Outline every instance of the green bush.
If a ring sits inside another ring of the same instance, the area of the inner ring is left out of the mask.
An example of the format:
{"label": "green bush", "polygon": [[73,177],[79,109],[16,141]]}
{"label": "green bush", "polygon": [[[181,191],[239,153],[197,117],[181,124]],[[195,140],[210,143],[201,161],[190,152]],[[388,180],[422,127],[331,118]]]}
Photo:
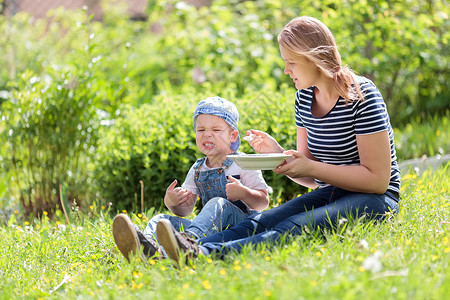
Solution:
{"label": "green bush", "polygon": [[162,202],[165,190],[172,180],[177,179],[182,182],[191,164],[195,161],[196,153],[195,139],[193,135],[192,122],[193,101],[180,101],[181,96],[177,99],[166,97],[154,97],[152,105],[145,104],[138,108],[129,105],[123,109],[120,117],[116,119],[114,124],[102,127],[100,131],[101,139],[98,146],[96,158],[97,164],[95,171],[97,182],[100,189],[100,197],[105,201],[112,202],[118,209],[135,209],[140,207],[141,188],[140,181],[144,183],[144,197],[146,207],[160,207]]}
{"label": "green bush", "polygon": [[40,77],[30,72],[24,73],[15,87],[16,91],[11,95],[10,101],[3,103],[0,116],[5,126],[1,132],[2,144],[2,153],[7,154],[1,160],[2,166],[12,174],[10,190],[20,199],[25,214],[39,214],[44,210],[52,213],[59,205],[61,196],[59,191],[63,188],[69,198],[78,200],[78,204],[83,200],[92,183],[88,175],[88,165],[94,152],[97,139],[98,120],[96,116],[94,102],[95,96],[89,88],[91,74],[84,72],[80,74],[68,72],[61,73],[48,69],[44,77]]}
{"label": "green bush", "polygon": [[[144,197],[146,207],[161,207],[165,189],[175,179],[182,183],[189,169],[196,159],[204,155],[198,151],[195,142],[195,133],[193,127],[193,112],[198,101],[210,95],[200,95],[187,91],[183,95],[154,97],[151,104],[144,104],[138,108],[131,106],[124,107],[114,124],[100,128],[100,138],[97,150],[95,177],[101,190],[100,195],[104,202],[111,202],[119,209],[135,210],[140,207],[141,191],[140,180],[144,185]],[[285,89],[283,93],[264,93],[260,92],[248,93],[247,98],[237,98],[226,92],[220,95],[236,103],[240,113],[240,125],[241,135],[245,135],[247,129],[253,128],[270,132],[286,149],[295,148],[295,126],[293,122],[293,100],[289,100],[295,91]],[[289,197],[296,195],[305,189],[274,173],[268,171],[264,173],[266,181],[274,188],[274,196],[282,195]],[[244,141],[240,150],[249,153],[253,153],[252,148]]]}

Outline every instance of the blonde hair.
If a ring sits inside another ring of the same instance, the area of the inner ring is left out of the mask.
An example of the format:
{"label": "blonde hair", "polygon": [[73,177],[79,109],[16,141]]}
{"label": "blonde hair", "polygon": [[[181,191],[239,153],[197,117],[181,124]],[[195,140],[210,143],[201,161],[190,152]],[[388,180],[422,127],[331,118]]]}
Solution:
{"label": "blonde hair", "polygon": [[313,62],[323,74],[332,79],[335,86],[341,96],[347,101],[364,100],[354,74],[352,70],[346,66],[342,66],[342,62],[340,54],[337,48],[334,36],[325,24],[318,20],[311,17],[303,16],[291,20],[282,30],[278,36],[278,40],[279,44],[289,51],[298,56],[302,56]]}

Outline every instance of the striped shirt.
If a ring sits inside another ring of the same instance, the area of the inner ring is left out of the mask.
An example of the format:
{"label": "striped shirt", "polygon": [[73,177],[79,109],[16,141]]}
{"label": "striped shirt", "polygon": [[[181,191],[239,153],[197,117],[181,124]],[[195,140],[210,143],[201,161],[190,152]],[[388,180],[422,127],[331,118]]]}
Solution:
{"label": "striped shirt", "polygon": [[[350,101],[346,104],[345,98],[340,97],[335,105],[327,114],[322,117],[315,117],[312,115],[311,108],[314,92],[314,87],[297,91],[295,102],[295,120],[296,126],[305,128],[307,132],[307,143],[310,153],[318,160],[325,163],[337,165],[360,165],[360,160],[356,140],[356,135],[364,135],[371,134],[387,130],[389,136],[391,160],[391,173],[390,182],[387,190],[391,192],[400,193],[400,176],[395,149],[393,130],[391,126],[386,106],[381,94],[374,84],[369,79],[357,76],[359,82],[364,101]],[[321,187],[328,186],[328,183],[316,179],[316,183]]]}

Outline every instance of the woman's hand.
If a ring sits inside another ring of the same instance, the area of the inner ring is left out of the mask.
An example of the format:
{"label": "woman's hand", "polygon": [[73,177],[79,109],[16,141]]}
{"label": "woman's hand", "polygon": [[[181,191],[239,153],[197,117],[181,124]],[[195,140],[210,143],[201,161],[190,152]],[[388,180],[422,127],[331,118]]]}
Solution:
{"label": "woman's hand", "polygon": [[285,175],[292,178],[296,178],[309,177],[310,175],[310,160],[303,154],[297,151],[293,150],[283,151],[284,154],[289,155],[293,155],[293,157],[288,159],[283,163],[272,171],[276,173],[281,175]]}
{"label": "woman's hand", "polygon": [[243,138],[248,141],[253,149],[258,153],[280,153],[284,151],[284,150],[273,137],[266,133],[261,131],[251,129],[246,132],[248,139]]}

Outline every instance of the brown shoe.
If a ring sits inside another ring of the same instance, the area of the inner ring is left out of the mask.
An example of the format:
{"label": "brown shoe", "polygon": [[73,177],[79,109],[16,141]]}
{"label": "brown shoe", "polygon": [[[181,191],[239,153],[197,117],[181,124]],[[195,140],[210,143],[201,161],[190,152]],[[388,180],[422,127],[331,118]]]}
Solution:
{"label": "brown shoe", "polygon": [[147,259],[156,257],[158,259],[163,259],[164,257],[160,247],[159,246],[155,240],[150,238],[147,238],[145,234],[141,232],[137,226],[137,225],[133,224],[135,230],[136,230],[141,246],[143,246],[143,253],[146,257]]}
{"label": "brown shoe", "polygon": [[181,255],[186,255],[186,260],[198,257],[199,252],[197,243],[194,239],[183,233],[178,232],[172,225],[169,220],[165,219],[161,219],[157,224],[156,234],[159,242],[169,257],[180,265]]}
{"label": "brown shoe", "polygon": [[[144,234],[140,231],[137,225],[133,224],[130,219],[126,214],[119,214],[114,218],[113,223],[113,236],[116,244],[118,248],[125,258],[130,262],[130,256],[132,255],[137,256],[138,254],[143,262],[147,261],[148,258],[153,257],[157,252],[159,257],[162,257],[162,253],[159,247],[154,240],[146,238]],[[143,248],[143,252],[141,252],[141,245]]]}

